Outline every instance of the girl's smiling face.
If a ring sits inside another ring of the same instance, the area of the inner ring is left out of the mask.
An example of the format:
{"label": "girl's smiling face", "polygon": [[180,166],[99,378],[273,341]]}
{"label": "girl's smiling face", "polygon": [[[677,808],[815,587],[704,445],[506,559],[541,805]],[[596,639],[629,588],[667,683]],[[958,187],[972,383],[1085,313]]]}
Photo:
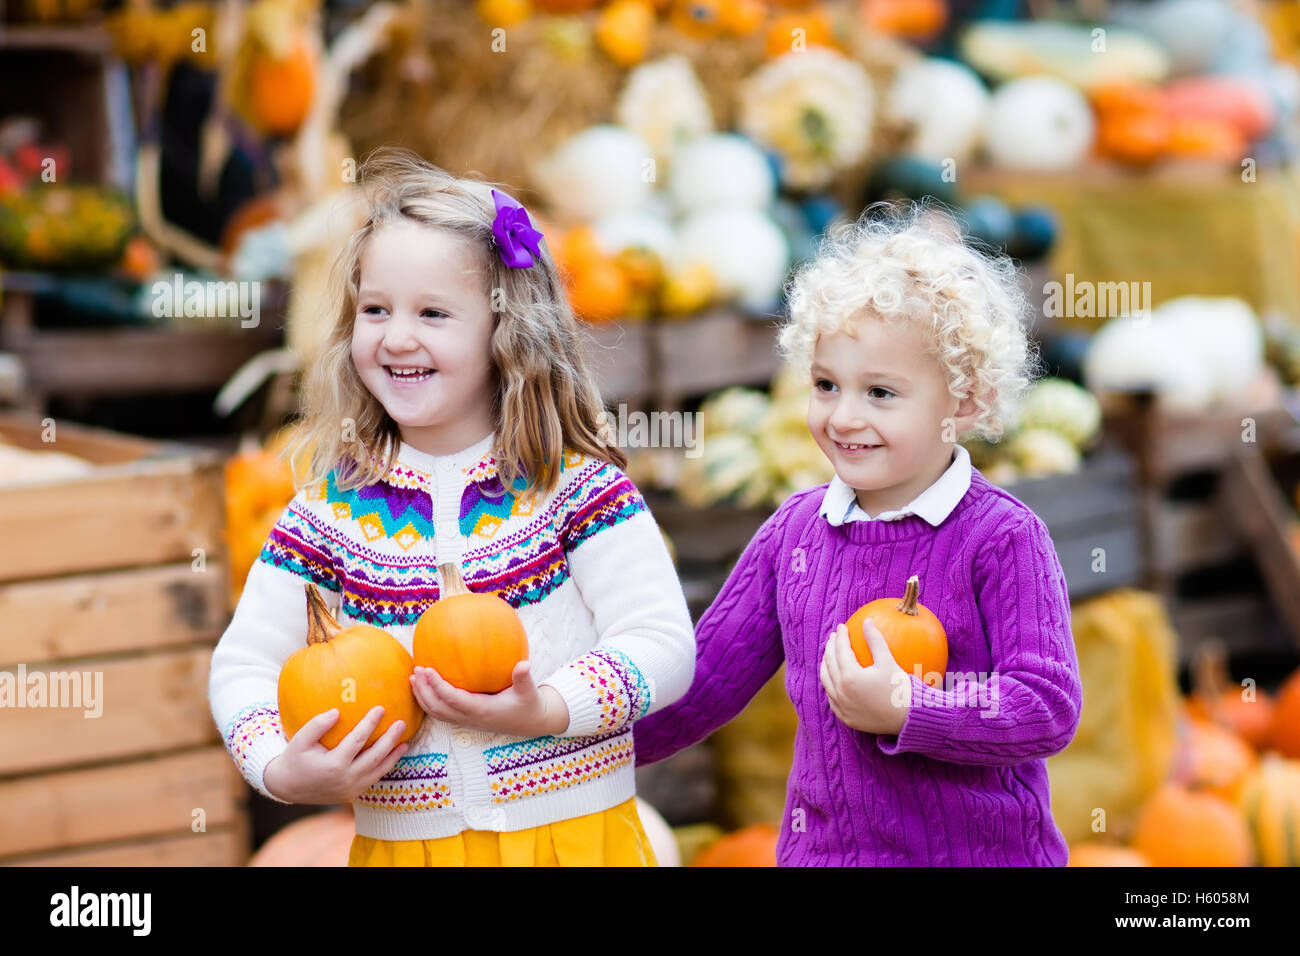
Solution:
{"label": "girl's smiling face", "polygon": [[971,399],[951,396],[941,364],[929,352],[925,333],[915,322],[891,326],[874,317],[863,317],[855,323],[856,336],[843,331],[819,336],[811,367],[812,390],[807,421],[813,436],[843,482],[857,490],[858,503],[869,516],[903,507],[935,482],[950,465],[956,436],[973,422],[977,411]]}
{"label": "girl's smiling face", "polygon": [[[449,232],[405,220],[384,225],[371,234],[361,255],[357,307],[351,344],[352,357],[361,380],[399,426],[402,440],[426,453],[443,456],[472,445],[491,431],[492,369],[489,346],[495,322],[483,280],[465,240]],[[409,377],[401,377],[400,371],[419,370]]]}

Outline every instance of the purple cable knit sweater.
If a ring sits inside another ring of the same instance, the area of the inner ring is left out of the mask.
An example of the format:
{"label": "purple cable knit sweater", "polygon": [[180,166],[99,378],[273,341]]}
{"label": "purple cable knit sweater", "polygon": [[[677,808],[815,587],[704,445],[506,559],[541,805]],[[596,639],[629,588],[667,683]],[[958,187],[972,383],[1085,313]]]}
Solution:
{"label": "purple cable knit sweater", "polygon": [[[970,488],[950,516],[936,529],[915,514],[895,521],[850,522],[835,528],[817,514],[826,485],[795,494],[762,526],[696,628],[697,660],[694,681],[684,698],[636,723],[634,737],[638,765],[660,760],[700,741],[740,712],[785,660],[785,685],[799,720],[778,847],[778,865],[1065,865],[1068,848],[1052,818],[1045,758],[1062,750],[1075,734],[1081,706],[1081,689],[1064,576],[1047,530],[1036,514],[975,470]],[[866,601],[902,595],[911,574],[920,575],[920,599],[943,623],[949,644],[948,672],[939,689],[912,678],[912,706],[898,736],[854,731],[833,715],[818,673],[828,635]]]}

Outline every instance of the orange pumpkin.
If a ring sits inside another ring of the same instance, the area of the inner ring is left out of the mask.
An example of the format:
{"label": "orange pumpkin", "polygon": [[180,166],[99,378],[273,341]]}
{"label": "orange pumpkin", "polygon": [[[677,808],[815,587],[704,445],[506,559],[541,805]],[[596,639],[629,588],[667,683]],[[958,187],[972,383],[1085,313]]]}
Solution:
{"label": "orange pumpkin", "polygon": [[255,867],[347,867],[351,845],[356,832],[353,808],[349,805],[343,808],[319,812],[293,822],[277,831],[260,847],[246,865]]}
{"label": "orange pumpkin", "polygon": [[1192,719],[1185,722],[1184,752],[1175,776],[1192,786],[1215,794],[1230,802],[1235,801],[1246,778],[1255,768],[1258,759],[1248,745],[1228,729],[1207,721]]}
{"label": "orange pumpkin", "polygon": [[566,279],[565,285],[569,303],[577,315],[590,322],[597,323],[609,322],[622,317],[628,308],[633,291],[624,272],[613,258],[603,257],[577,270]]}
{"label": "orange pumpkin", "polygon": [[1257,689],[1253,698],[1248,698],[1243,688],[1229,680],[1226,664],[1226,650],[1221,642],[1211,642],[1202,647],[1193,663],[1194,689],[1187,702],[1188,713],[1196,718],[1217,724],[1231,731],[1257,751],[1265,749],[1271,740],[1274,715],[1274,704],[1270,695]]}
{"label": "orange pumpkin", "polygon": [[872,30],[894,36],[916,39],[925,38],[935,34],[947,24],[948,10],[944,0],[861,0],[860,13],[862,21]]}
{"label": "orange pumpkin", "polygon": [[1085,843],[1070,848],[1067,867],[1150,867],[1150,862],[1143,854],[1129,847],[1109,845],[1097,843]]}
{"label": "orange pumpkin", "polygon": [[655,24],[655,11],[647,0],[615,0],[601,11],[595,29],[595,36],[599,45],[609,58],[622,67],[635,66],[645,58]]}
{"label": "orange pumpkin", "polygon": [[469,592],[455,563],[439,565],[444,587],[440,599],[424,611],[417,623],[413,643],[415,665],[431,668],[452,685],[473,693],[496,693],[512,686],[515,666],[528,657],[528,644],[523,624],[515,610],[496,594]]}
{"label": "orange pumpkin", "polygon": [[917,672],[922,681],[932,686],[941,686],[948,659],[948,647],[943,626],[931,611],[919,603],[919,576],[913,575],[908,580],[903,599],[885,598],[869,602],[853,614],[847,623],[851,644],[859,662],[865,667],[872,665],[873,659],[862,632],[863,622],[870,616],[882,633],[897,663],[909,673]]}
{"label": "orange pumpkin", "polygon": [[1179,158],[1227,163],[1235,163],[1244,157],[1248,142],[1236,126],[1221,119],[1192,116],[1174,116],[1171,123],[1168,151],[1170,155]]}
{"label": "orange pumpkin", "polygon": [[773,19],[767,29],[765,37],[765,54],[768,59],[775,59],[793,51],[796,38],[801,39],[805,48],[815,46],[832,48],[836,47],[831,19],[825,7],[817,7],[783,13]]}
{"label": "orange pumpkin", "polygon": [[1300,759],[1300,670],[1296,670],[1278,690],[1275,699],[1274,716],[1270,744],[1286,757]]}
{"label": "orange pumpkin", "polygon": [[759,824],[744,828],[723,837],[706,847],[690,864],[694,867],[775,867],[778,831],[775,826],[768,824]]}
{"label": "orange pumpkin", "polygon": [[398,640],[387,632],[369,625],[340,626],[324,602],[315,583],[305,583],[308,619],[307,645],[291,654],[281,670],[278,686],[278,702],[285,735],[289,740],[313,717],[337,707],[340,719],[321,737],[321,745],[332,750],[376,706],[384,706],[384,716],[365,744],[371,747],[397,719],[406,723],[398,742],[411,740],[423,720],[423,711],[416,700],[409,681],[415,670],[412,657]]}
{"label": "orange pumpkin", "polygon": [[1247,826],[1235,807],[1216,795],[1191,789],[1174,782],[1165,784],[1151,796],[1140,811],[1134,831],[1132,847],[1149,859],[1154,866],[1250,866],[1254,858]]}
{"label": "orange pumpkin", "polygon": [[251,118],[261,132],[273,135],[286,135],[294,133],[306,118],[314,98],[316,83],[314,54],[305,37],[297,37],[284,58],[276,58],[262,50],[253,60],[249,72],[248,87]]}

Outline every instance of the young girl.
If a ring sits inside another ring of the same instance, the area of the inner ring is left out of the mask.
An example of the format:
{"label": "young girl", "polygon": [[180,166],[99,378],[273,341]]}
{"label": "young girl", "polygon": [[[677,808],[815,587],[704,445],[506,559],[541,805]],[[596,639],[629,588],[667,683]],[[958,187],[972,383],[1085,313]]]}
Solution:
{"label": "young girl", "polygon": [[[211,710],[235,761],[253,788],[280,803],[354,804],[357,830],[349,865],[656,865],[635,809],[632,723],[684,693],[694,670],[691,618],[664,541],[640,494],[623,472],[627,457],[604,438],[602,405],[553,259],[522,205],[486,184],[454,177],[402,151],[372,156],[364,172],[367,218],[340,255],[335,276],[338,311],[330,342],[307,384],[301,448],[312,446],[311,473],[280,518],[252,569],[234,616],[214,653],[210,684]],[[418,617],[441,596],[443,562],[458,563],[468,589],[503,597],[522,618],[530,651],[509,689],[493,695],[462,692],[421,667],[411,683],[426,716],[414,738],[399,746],[400,720],[367,750],[364,744],[383,716],[377,707],[338,746],[327,751],[318,740],[338,719],[337,709],[317,716],[286,743],[277,708],[277,678],[287,657],[306,644],[306,581],[315,582],[344,627],[358,622],[383,628],[410,650]]]}
{"label": "young girl", "polygon": [[[1009,260],[986,260],[914,208],[900,215],[836,226],[812,261],[791,280],[790,319],[780,333],[784,357],[809,375],[809,428],[837,474],[830,483],[792,495],[760,529],[696,628],[698,652],[695,680],[685,697],[636,727],[637,762],[652,763],[701,740],[738,713],[785,661],[785,686],[799,719],[778,848],[779,865],[1064,865],[1067,846],[1051,817],[1045,758],[1065,748],[1077,728],[1081,694],[1064,577],[1048,533],[1035,513],[972,469],[967,451],[955,442],[969,432],[997,433],[1013,399],[1026,383],[1031,358],[1021,320],[1025,306]],[[947,634],[948,670],[936,687],[896,663],[873,621],[857,636],[871,651],[873,666],[859,665],[843,622],[870,600],[903,598],[911,576],[919,576],[919,601],[937,616]]]}

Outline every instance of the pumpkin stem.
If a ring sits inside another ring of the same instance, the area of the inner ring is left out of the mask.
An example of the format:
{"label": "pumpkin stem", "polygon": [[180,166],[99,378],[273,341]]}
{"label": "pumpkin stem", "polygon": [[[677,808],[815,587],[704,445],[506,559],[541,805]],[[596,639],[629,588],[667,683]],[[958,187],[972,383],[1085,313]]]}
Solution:
{"label": "pumpkin stem", "polygon": [[1217,701],[1227,688],[1229,684],[1226,663],[1226,648],[1221,640],[1213,639],[1204,643],[1197,651],[1193,663],[1193,671],[1194,693],[1208,706]]}
{"label": "pumpkin stem", "polygon": [[439,570],[443,583],[441,598],[462,594],[470,593],[464,581],[458,564],[449,562],[439,565]]}
{"label": "pumpkin stem", "polygon": [[308,623],[307,644],[328,642],[343,630],[324,601],[317,586],[312,582],[305,582]]}
{"label": "pumpkin stem", "polygon": [[919,575],[912,575],[907,582],[905,595],[896,608],[900,612],[913,616],[918,615],[919,581]]}

